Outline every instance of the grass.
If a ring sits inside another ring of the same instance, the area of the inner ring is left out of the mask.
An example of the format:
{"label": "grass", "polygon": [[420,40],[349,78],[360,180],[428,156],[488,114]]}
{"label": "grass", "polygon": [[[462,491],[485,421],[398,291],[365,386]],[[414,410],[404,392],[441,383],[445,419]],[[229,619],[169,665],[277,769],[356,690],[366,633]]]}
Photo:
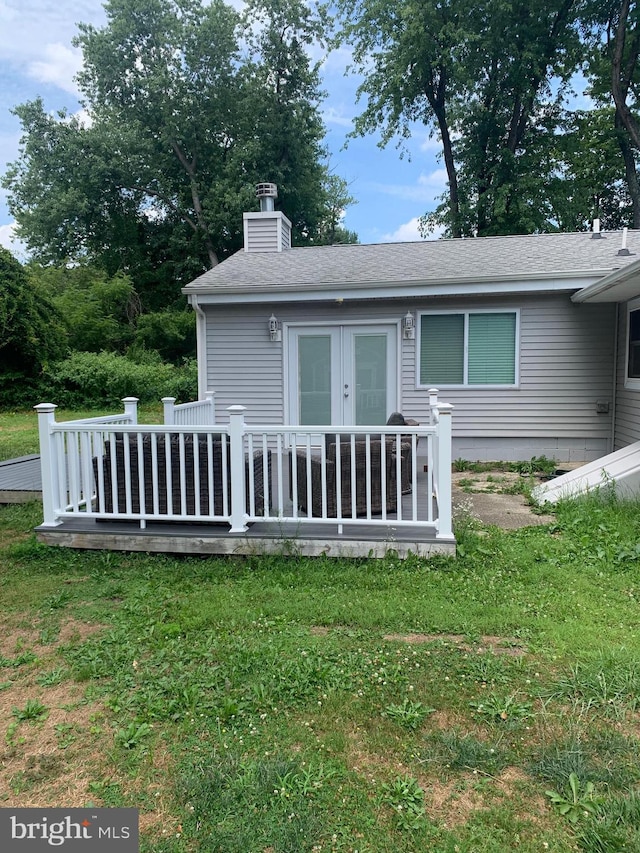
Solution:
{"label": "grass", "polygon": [[[1,412],[0,417],[0,461],[38,453],[39,449],[38,430],[38,418],[35,411],[25,411],[21,410],[14,412]],[[90,417],[100,414],[105,414],[104,410],[73,410],[58,409],[56,413],[56,421],[62,421]],[[139,422],[152,423],[162,422],[162,415],[161,406],[157,405],[139,406]],[[113,409],[109,414],[113,414],[117,411]]]}
{"label": "grass", "polygon": [[0,762],[0,806],[131,806],[141,810],[142,852],[206,851],[225,853],[362,853],[551,851],[590,853],[640,849],[640,741],[638,723],[640,632],[638,625],[640,504],[619,502],[612,496],[559,505],[552,524],[508,532],[479,528],[468,518],[458,529],[461,556],[456,560],[336,560],[293,557],[201,558],[64,550],[38,545],[30,531],[41,520],[39,505],[0,507]]}

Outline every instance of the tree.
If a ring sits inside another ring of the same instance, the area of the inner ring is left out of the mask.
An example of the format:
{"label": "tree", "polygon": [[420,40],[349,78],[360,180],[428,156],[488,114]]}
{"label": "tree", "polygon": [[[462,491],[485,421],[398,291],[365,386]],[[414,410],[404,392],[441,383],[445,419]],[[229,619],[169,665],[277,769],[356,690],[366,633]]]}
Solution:
{"label": "tree", "polygon": [[57,311],[46,299],[38,297],[31,286],[28,275],[20,263],[6,250],[0,247],[0,405],[7,405],[31,403],[43,370],[52,362],[63,356],[66,350],[65,330]]}
{"label": "tree", "polygon": [[318,74],[306,51],[320,27],[301,0],[253,0],[243,19],[221,0],[109,0],[106,5],[107,25],[101,29],[81,24],[76,42],[83,50],[84,68],[78,79],[89,121],[66,115],[48,116],[39,100],[16,108],[23,125],[21,153],[4,180],[19,233],[39,260],[47,263],[71,260],[101,264],[109,277],[120,271],[130,276],[146,310],[160,310],[176,299],[179,287],[242,245],[242,212],[254,205],[254,184],[269,179],[279,184],[282,204],[293,221],[296,239],[312,240],[320,229],[325,207],[323,127],[319,114]]}
{"label": "tree", "polygon": [[638,86],[640,82],[638,71],[638,60],[640,49],[640,30],[636,5],[624,0],[586,0],[582,12],[582,17],[586,43],[589,48],[587,71],[591,86],[591,95],[602,110],[614,105],[610,112],[610,128],[615,137],[622,158],[628,198],[630,205],[625,220],[635,228],[640,228],[640,183],[636,162],[640,139],[640,124],[637,119],[638,105]]}
{"label": "tree", "polygon": [[49,302],[56,309],[66,328],[67,344],[71,350],[91,352],[109,351],[124,352],[133,340],[136,322],[140,311],[139,299],[129,278],[121,273],[109,278],[103,270],[88,266],[77,266],[69,268],[47,267],[32,264],[27,268],[34,291]]}
{"label": "tree", "polygon": [[547,157],[558,121],[561,95],[554,95],[551,79],[561,84],[571,76],[580,56],[575,16],[577,0],[454,0],[432,3],[427,0],[339,0],[343,21],[339,39],[353,45],[356,70],[365,77],[359,91],[368,101],[355,126],[357,135],[380,130],[382,143],[409,137],[417,122],[439,137],[448,179],[447,200],[424,225],[444,225],[451,236],[509,233],[545,228],[547,205],[539,205],[548,176]]}

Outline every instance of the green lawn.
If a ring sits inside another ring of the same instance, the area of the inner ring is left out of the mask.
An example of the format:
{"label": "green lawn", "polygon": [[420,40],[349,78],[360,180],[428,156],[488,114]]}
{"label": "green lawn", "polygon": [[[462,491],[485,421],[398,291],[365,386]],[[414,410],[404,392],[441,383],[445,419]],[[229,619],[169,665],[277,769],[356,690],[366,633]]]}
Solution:
{"label": "green lawn", "polygon": [[356,853],[503,853],[507,851],[616,851],[640,849],[640,634],[638,611],[640,589],[639,504],[623,504],[610,497],[560,507],[553,525],[508,532],[475,529],[469,518],[458,519],[459,559],[356,561],[286,557],[205,559],[51,549],[36,543],[30,529],[41,520],[39,506],[0,508],[0,587],[2,627],[0,685],[1,747],[0,806],[132,806],[141,809],[142,851],[246,853]]}
{"label": "green lawn", "polygon": [[[21,410],[13,412],[0,412],[0,461],[38,453],[39,449],[38,432],[38,417],[35,411],[27,411]],[[102,414],[114,414],[124,409],[110,411],[82,410],[71,410],[57,409],[56,414],[56,421],[62,421],[95,416]],[[159,423],[162,419],[162,409],[160,405],[139,406],[138,417],[140,423]]]}

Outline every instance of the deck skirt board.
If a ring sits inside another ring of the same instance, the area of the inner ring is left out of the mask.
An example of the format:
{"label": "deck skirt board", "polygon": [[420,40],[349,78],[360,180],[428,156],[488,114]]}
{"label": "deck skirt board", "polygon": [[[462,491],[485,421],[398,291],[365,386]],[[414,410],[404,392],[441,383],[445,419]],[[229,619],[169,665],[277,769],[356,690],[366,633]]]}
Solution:
{"label": "deck skirt board", "polygon": [[305,525],[302,531],[299,526],[265,522],[255,523],[243,535],[229,535],[228,525],[176,524],[149,523],[144,530],[133,522],[108,522],[98,523],[92,519],[70,519],[55,527],[37,527],[36,532],[38,540],[50,545],[83,549],[112,550],[211,555],[239,555],[274,554],[309,556],[362,557],[382,557],[393,551],[403,558],[412,553],[426,558],[439,553],[455,555],[455,541],[436,540],[435,531],[420,527],[399,529],[392,526],[370,530],[344,525],[342,535],[327,525]]}

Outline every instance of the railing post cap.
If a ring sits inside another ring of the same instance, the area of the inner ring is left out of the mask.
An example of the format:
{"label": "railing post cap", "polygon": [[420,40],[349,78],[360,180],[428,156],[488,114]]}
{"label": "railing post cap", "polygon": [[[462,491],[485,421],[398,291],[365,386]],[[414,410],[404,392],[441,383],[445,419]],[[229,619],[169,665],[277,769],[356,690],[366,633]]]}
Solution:
{"label": "railing post cap", "polygon": [[121,402],[126,403],[128,403],[139,402],[139,398],[131,396],[132,397],[128,397],[122,398]]}
{"label": "railing post cap", "polygon": [[233,405],[229,407],[228,406],[227,411],[231,414],[240,414],[246,411],[247,410],[245,406],[241,405]]}
{"label": "railing post cap", "polygon": [[438,403],[437,407],[439,412],[445,414],[451,413],[455,407],[453,404],[447,403]]}
{"label": "railing post cap", "polygon": [[57,404],[49,403],[42,403],[32,407],[39,413],[49,413],[54,411],[58,407]]}
{"label": "railing post cap", "polygon": [[177,397],[166,396],[168,397],[164,397],[160,399],[162,403],[175,402],[176,398]]}
{"label": "railing post cap", "polygon": [[435,388],[429,388],[427,392],[430,395],[438,395],[439,391],[439,389]]}

